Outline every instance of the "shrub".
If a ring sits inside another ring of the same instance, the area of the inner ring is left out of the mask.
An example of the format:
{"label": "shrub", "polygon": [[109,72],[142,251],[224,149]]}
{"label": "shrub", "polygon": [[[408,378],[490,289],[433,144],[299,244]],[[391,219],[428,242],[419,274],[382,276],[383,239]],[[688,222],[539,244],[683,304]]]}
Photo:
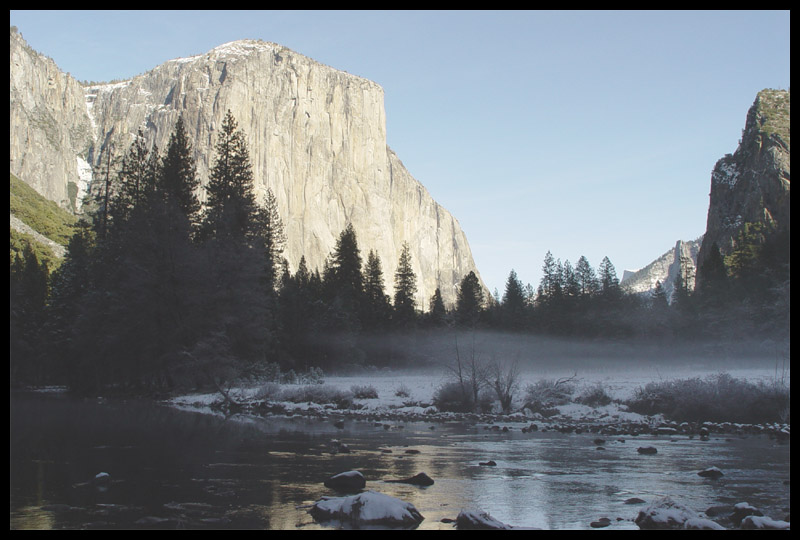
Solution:
{"label": "shrub", "polygon": [[609,405],[612,401],[612,397],[608,394],[604,385],[600,382],[585,388],[576,399],[577,402],[588,406],[595,407]]}
{"label": "shrub", "polygon": [[321,404],[334,404],[339,408],[350,408],[352,405],[353,396],[351,392],[345,391],[326,385],[312,384],[314,385],[305,385],[294,388],[285,388],[281,393],[282,399],[295,403],[300,403],[307,402]]}
{"label": "shrub", "polygon": [[407,398],[410,397],[411,392],[410,390],[405,384],[401,383],[401,385],[395,390],[395,394],[393,394],[397,397],[403,397]]}
{"label": "shrub", "polygon": [[371,385],[353,385],[350,390],[354,397],[358,399],[377,399],[378,395],[377,390]]}
{"label": "shrub", "polygon": [[572,401],[572,397],[576,389],[573,378],[553,380],[551,379],[543,379],[531,384],[527,385],[525,392],[524,404],[523,408],[528,408],[534,412],[539,412],[552,410],[556,406],[563,405]]}
{"label": "shrub", "polygon": [[324,374],[322,369],[311,366],[308,371],[300,375],[299,379],[302,384],[324,384]]}
{"label": "shrub", "polygon": [[434,393],[432,400],[434,405],[441,411],[446,412],[470,412],[474,410],[474,406],[472,394],[467,389],[462,387],[458,382],[447,382],[438,387]]}
{"label": "shrub", "polygon": [[281,393],[281,388],[279,384],[274,382],[267,382],[261,386],[255,395],[256,399],[274,401],[279,400]]}
{"label": "shrub", "polygon": [[650,383],[636,391],[633,397],[625,403],[632,412],[649,415],[662,414],[673,421],[701,422],[705,421],[749,423],[778,422],[783,420],[789,407],[789,386],[778,384],[755,383],[733,377],[725,373],[704,377]]}

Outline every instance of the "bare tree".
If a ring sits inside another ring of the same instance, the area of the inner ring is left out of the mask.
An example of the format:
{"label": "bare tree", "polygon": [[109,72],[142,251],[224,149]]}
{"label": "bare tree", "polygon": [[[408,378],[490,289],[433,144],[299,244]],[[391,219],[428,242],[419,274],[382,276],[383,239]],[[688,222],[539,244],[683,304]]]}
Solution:
{"label": "bare tree", "polygon": [[452,373],[461,390],[461,398],[464,405],[470,404],[473,408],[477,408],[479,403],[479,393],[487,386],[489,379],[489,370],[487,365],[480,360],[476,351],[474,330],[471,335],[471,342],[468,354],[462,357],[458,341],[458,333],[454,332],[455,350],[455,362],[446,366],[448,370]]}
{"label": "bare tree", "polygon": [[520,375],[519,364],[516,359],[510,362],[502,362],[494,359],[489,367],[489,381],[496,394],[501,406],[502,411],[506,413],[510,411],[512,402],[515,395],[519,389],[519,379]]}

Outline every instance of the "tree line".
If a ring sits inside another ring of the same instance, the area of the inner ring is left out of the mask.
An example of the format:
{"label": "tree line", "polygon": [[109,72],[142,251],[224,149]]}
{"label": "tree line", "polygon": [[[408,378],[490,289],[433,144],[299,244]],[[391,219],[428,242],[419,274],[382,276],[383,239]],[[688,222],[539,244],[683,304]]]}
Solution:
{"label": "tree line", "polygon": [[[198,388],[219,388],[236,379],[258,376],[275,366],[302,371],[316,366],[332,370],[345,364],[396,364],[414,359],[413,339],[394,344],[393,337],[437,334],[454,329],[490,329],[584,338],[691,338],[726,326],[732,306],[759,304],[757,318],[775,304],[757,299],[782,297],[772,284],[788,282],[781,247],[761,242],[764,231],[751,228],[727,261],[719,260],[722,270],[711,267],[697,292],[679,284],[672,304],[664,299],[662,287],[646,300],[623,292],[611,261],[606,256],[596,272],[584,256],[573,266],[546,253],[539,287],[523,286],[512,269],[503,296],[486,296],[474,271],[467,273],[458,287],[456,305],[447,307],[438,288],[424,307],[416,304],[417,287],[408,244],[403,245],[394,271],[392,293],[387,293],[383,263],[373,249],[364,258],[353,225],[344,228],[322,269],[309,269],[304,256],[293,274],[283,254],[287,240],[274,195],[268,190],[263,205],[256,200],[248,148],[232,114],[228,110],[219,134],[202,205],[197,196],[200,184],[183,120],[179,118],[164,153],[147,146],[141,131],[118,164],[108,152],[89,218],[76,224],[64,261],[51,276],[32,251],[11,259],[11,382],[66,384],[80,394],[104,392],[145,393]],[[772,274],[764,278],[764,260]],[[739,310],[736,319],[748,318]]]}

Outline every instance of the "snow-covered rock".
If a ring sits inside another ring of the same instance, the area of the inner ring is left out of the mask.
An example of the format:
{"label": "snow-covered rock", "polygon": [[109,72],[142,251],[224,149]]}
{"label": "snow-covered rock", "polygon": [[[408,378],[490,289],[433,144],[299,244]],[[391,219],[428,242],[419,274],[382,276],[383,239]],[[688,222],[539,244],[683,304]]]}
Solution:
{"label": "snow-covered rock", "polygon": [[456,528],[460,530],[502,530],[513,529],[510,525],[500,522],[487,513],[479,510],[462,509],[456,520]]}
{"label": "snow-covered rock", "polygon": [[786,530],[790,529],[790,522],[779,520],[775,520],[766,516],[756,516],[752,515],[744,518],[741,524],[741,529],[747,529],[751,530],[755,529],[772,530]]}
{"label": "snow-covered rock", "polygon": [[415,528],[424,518],[412,504],[384,494],[373,491],[368,491],[360,494],[346,497],[323,497],[312,506],[309,512],[314,519],[321,522],[328,521],[341,521],[357,526],[383,526],[403,528]]}
{"label": "snow-covered rock", "polygon": [[715,479],[725,475],[719,468],[713,466],[696,473],[700,476],[706,478],[710,478]]}
{"label": "snow-covered rock", "polygon": [[687,521],[699,518],[698,514],[694,512],[684,505],[675,501],[671,498],[667,496],[656,500],[648,506],[640,510],[634,521],[642,530],[667,529],[682,529]]}
{"label": "snow-covered rock", "polygon": [[727,530],[723,526],[709,519],[696,517],[697,518],[691,518],[686,520],[683,525],[683,528],[689,530]]}

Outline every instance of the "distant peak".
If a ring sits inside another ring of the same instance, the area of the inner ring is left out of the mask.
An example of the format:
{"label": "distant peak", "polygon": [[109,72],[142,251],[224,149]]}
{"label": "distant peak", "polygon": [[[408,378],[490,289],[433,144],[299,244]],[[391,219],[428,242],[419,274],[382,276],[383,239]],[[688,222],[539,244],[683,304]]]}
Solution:
{"label": "distant peak", "polygon": [[209,52],[223,54],[248,54],[254,51],[270,51],[277,47],[276,44],[260,40],[250,39],[242,39],[225,43],[214,48]]}

